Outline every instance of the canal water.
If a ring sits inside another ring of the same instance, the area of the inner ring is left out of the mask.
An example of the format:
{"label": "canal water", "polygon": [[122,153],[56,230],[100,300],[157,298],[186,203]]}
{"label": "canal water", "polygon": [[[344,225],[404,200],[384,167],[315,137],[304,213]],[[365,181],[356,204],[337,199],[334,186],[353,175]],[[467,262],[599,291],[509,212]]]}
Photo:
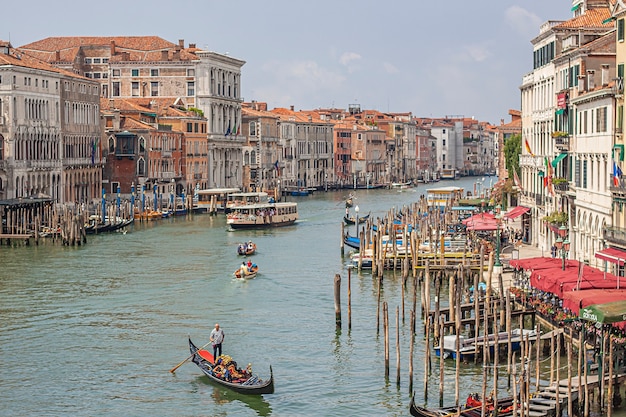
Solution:
{"label": "canal water", "polygon": [[[263,231],[228,231],[224,216],[197,215],[132,226],[129,232],[90,236],[87,244],[76,248],[46,244],[27,247],[0,248],[0,415],[91,416],[286,416],[407,415],[410,398],[409,373],[410,302],[400,314],[401,382],[396,385],[396,308],[402,306],[400,273],[386,272],[382,297],[388,303],[391,329],[390,380],[384,378],[384,335],[376,329],[377,281],[368,273],[351,275],[352,327],[347,329],[347,260],[340,253],[340,225],[345,211],[344,202],[348,190],[287,198],[299,202],[300,221],[292,227]],[[198,345],[207,344],[210,332],[217,321],[225,331],[224,351],[244,366],[248,363],[263,377],[268,377],[270,363],[274,372],[276,393],[260,397],[240,395],[213,385],[192,362],[184,364],[173,374],[168,371],[188,356],[187,335]],[[355,192],[361,215],[382,216],[389,208],[414,203],[427,188],[454,185],[473,189],[475,177],[453,182],[442,182],[405,190],[359,190]],[[261,268],[256,279],[244,282],[233,279],[232,273],[243,261],[235,254],[238,242],[254,240],[259,252],[250,259]],[[424,342],[420,323],[414,355],[414,387],[418,403],[424,404]],[[460,397],[481,389],[481,367],[462,367]],[[343,328],[336,332],[332,282],[338,272],[342,277]],[[445,401],[448,405],[454,398],[454,362],[446,364]],[[438,365],[429,380],[428,405],[437,407],[439,378]]]}

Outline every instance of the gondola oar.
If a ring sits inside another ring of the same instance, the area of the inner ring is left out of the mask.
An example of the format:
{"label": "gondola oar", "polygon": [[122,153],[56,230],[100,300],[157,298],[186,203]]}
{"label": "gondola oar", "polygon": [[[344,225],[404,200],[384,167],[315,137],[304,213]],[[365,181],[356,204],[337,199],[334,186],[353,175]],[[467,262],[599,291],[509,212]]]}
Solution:
{"label": "gondola oar", "polygon": [[[194,356],[195,353],[188,356],[188,357],[173,368],[169,371],[172,373],[173,373],[181,366]],[[198,351],[204,348],[213,342],[209,341],[209,342],[198,349]]]}

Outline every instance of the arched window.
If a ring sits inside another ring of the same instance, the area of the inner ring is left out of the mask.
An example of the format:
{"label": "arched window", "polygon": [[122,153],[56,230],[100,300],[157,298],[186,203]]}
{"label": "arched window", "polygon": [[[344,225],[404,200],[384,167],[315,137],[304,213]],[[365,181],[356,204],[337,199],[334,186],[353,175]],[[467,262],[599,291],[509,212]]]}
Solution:
{"label": "arched window", "polygon": [[140,137],[139,142],[139,151],[142,153],[146,152],[145,151],[145,139],[144,137]]}
{"label": "arched window", "polygon": [[140,157],[138,161],[137,162],[137,175],[140,176],[145,176],[145,161],[143,157]]}
{"label": "arched window", "polygon": [[114,153],[115,151],[115,141],[114,137],[110,137],[108,143],[108,147],[109,153]]}
{"label": "arched window", "polygon": [[252,151],[250,157],[250,164],[256,164],[256,152],[254,151]]}
{"label": "arched window", "polygon": [[244,165],[249,165],[250,163],[250,155],[248,151],[246,151],[244,155]]}

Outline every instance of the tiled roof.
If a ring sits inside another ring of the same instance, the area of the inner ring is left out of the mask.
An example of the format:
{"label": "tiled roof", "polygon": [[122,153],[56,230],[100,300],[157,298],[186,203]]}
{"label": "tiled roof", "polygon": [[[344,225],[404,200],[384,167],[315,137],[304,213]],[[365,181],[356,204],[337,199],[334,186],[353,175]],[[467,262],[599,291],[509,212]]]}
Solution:
{"label": "tiled roof", "polygon": [[[198,60],[194,53],[198,48],[185,49],[176,44],[163,39],[157,36],[123,36],[101,37],[51,37],[24,45],[20,48],[32,55],[47,62],[73,62],[80,48],[85,46],[105,48],[109,56],[114,44],[115,55],[110,57],[112,61],[126,60],[124,53],[128,54],[127,59],[131,61],[146,61],[153,62],[162,60],[162,51],[168,51],[168,59],[172,59],[175,50],[179,49],[180,60]],[[91,53],[86,53],[87,56],[97,56]],[[58,50],[60,57],[56,55]]]}
{"label": "tiled roof", "polygon": [[[28,54],[19,49],[9,48],[9,54],[0,53],[0,65],[9,65],[42,70],[53,72],[64,75],[83,79],[84,77],[78,75],[70,71],[69,71],[55,67]],[[8,43],[2,46],[8,46]]]}
{"label": "tiled roof", "polygon": [[573,18],[557,25],[552,29],[571,29],[594,28],[602,27],[605,28],[609,28],[613,26],[613,21],[602,23],[611,17],[610,9],[607,7],[605,8],[594,8],[586,10],[584,14]]}
{"label": "tiled roof", "polygon": [[167,116],[172,117],[178,117],[195,116],[195,112],[193,114],[186,110],[181,109],[173,103],[177,100],[176,99],[170,98],[161,98],[154,97],[150,98],[140,98],[118,99],[101,98],[100,101],[101,108],[104,112],[111,108],[120,110],[122,112],[135,112],[154,113],[161,117]]}

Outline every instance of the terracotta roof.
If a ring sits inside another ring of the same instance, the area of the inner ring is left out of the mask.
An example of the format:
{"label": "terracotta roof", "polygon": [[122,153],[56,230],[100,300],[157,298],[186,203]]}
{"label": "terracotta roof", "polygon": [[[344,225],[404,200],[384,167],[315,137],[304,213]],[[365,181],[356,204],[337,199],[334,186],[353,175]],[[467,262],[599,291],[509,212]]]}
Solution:
{"label": "terracotta roof", "polygon": [[[53,72],[64,75],[87,80],[86,78],[69,71],[55,67],[30,55],[19,49],[9,47],[9,54],[0,53],[0,65],[9,65],[42,70]],[[8,46],[8,43],[2,46]]]}
{"label": "terracotta roof", "polygon": [[613,27],[613,22],[611,21],[604,23],[603,22],[611,17],[611,10],[607,7],[605,8],[594,8],[586,10],[584,14],[573,18],[555,26],[553,29],[571,29],[594,28],[602,27],[605,28],[609,28]]}
{"label": "terracotta roof", "polygon": [[[168,59],[172,59],[175,51],[179,51],[180,60],[194,60],[198,59],[193,52],[200,50],[194,47],[189,49],[181,48],[179,44],[172,43],[157,36],[123,36],[101,37],[88,37],[78,36],[76,37],[50,37],[24,45],[20,48],[32,55],[47,62],[72,62],[80,50],[87,51],[91,47],[100,47],[108,50],[107,55],[113,61],[129,60],[134,61],[146,61],[153,62],[162,60],[162,51],[168,51]],[[115,55],[111,56],[111,49],[115,49]],[[97,56],[92,53],[84,53],[88,56]],[[57,50],[61,56],[57,57]],[[124,53],[128,54],[127,58]]]}

